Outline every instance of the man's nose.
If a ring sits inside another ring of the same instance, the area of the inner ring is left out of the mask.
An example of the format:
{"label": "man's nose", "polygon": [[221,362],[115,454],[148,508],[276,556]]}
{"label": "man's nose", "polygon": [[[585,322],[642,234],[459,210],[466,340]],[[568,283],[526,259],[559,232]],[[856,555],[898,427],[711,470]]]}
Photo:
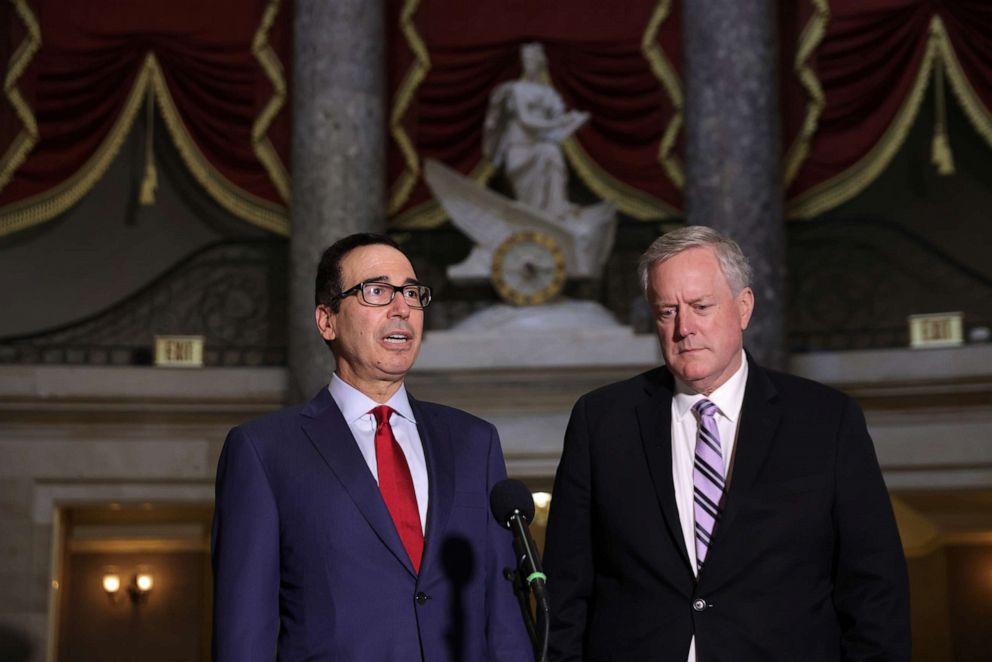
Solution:
{"label": "man's nose", "polygon": [[675,327],[677,335],[681,338],[694,334],[694,325],[691,319],[691,316],[685,312],[681,311],[677,314]]}
{"label": "man's nose", "polygon": [[409,317],[411,310],[412,310],[402,292],[395,292],[392,300],[388,305],[388,311],[390,316],[395,316],[405,318]]}

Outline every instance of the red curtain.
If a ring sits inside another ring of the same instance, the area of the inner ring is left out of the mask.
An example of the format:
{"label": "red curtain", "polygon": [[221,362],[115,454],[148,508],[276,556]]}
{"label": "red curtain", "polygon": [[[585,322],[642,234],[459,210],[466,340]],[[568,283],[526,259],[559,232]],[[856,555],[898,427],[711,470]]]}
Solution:
{"label": "red curtain", "polygon": [[139,111],[153,98],[177,147],[198,181],[223,205],[240,217],[276,232],[287,232],[288,165],[291,119],[287,103],[292,6],[277,0],[173,0],[167,3],[108,0],[15,0],[8,16],[7,76],[14,88],[0,106],[0,234],[46,220],[70,207],[102,175]]}
{"label": "red curtain", "polygon": [[[895,155],[916,115],[928,85],[943,85],[944,76],[978,131],[992,144],[992,5],[984,0],[831,0],[825,31],[809,62],[822,89],[824,101],[806,156],[786,191],[791,216],[811,217],[850,199],[877,177]],[[793,86],[784,115],[795,125],[796,109],[801,106]],[[934,160],[942,158],[935,140]],[[942,76],[931,77],[938,67]]]}

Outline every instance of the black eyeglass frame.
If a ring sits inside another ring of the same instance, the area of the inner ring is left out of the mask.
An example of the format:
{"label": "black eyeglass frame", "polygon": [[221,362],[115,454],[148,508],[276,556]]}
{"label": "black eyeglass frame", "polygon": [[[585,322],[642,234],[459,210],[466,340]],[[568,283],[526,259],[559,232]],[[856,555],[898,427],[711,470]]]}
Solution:
{"label": "black eyeglass frame", "polygon": [[[406,283],[402,285],[394,285],[390,283],[378,280],[361,281],[353,286],[332,297],[332,301],[339,301],[351,295],[358,295],[363,304],[373,307],[381,307],[390,305],[395,298],[395,294],[410,288],[418,289],[418,298],[419,306],[414,305],[405,299],[407,305],[414,309],[422,310],[428,307],[432,299],[432,291],[430,287],[421,283]],[[367,285],[378,285],[391,290],[389,300],[383,303],[372,303],[366,299],[364,290]]]}

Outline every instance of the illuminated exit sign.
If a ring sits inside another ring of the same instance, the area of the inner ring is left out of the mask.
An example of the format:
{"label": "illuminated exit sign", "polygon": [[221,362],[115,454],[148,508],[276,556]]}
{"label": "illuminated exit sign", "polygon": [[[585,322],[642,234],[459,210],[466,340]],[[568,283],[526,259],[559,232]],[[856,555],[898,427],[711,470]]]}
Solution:
{"label": "illuminated exit sign", "polygon": [[916,348],[947,347],[963,345],[963,316],[961,312],[951,312],[949,313],[941,313],[909,316],[910,338],[910,346]]}
{"label": "illuminated exit sign", "polygon": [[203,367],[203,352],[205,337],[201,335],[155,335],[155,365],[162,367]]}

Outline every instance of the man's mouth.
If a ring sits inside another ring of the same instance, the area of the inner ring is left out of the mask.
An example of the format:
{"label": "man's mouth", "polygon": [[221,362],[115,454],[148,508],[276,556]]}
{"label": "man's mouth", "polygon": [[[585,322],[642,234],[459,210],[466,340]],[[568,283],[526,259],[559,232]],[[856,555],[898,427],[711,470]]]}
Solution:
{"label": "man's mouth", "polygon": [[397,331],[384,336],[383,341],[388,344],[394,344],[398,345],[407,343],[412,340],[412,334],[405,332],[401,332]]}

